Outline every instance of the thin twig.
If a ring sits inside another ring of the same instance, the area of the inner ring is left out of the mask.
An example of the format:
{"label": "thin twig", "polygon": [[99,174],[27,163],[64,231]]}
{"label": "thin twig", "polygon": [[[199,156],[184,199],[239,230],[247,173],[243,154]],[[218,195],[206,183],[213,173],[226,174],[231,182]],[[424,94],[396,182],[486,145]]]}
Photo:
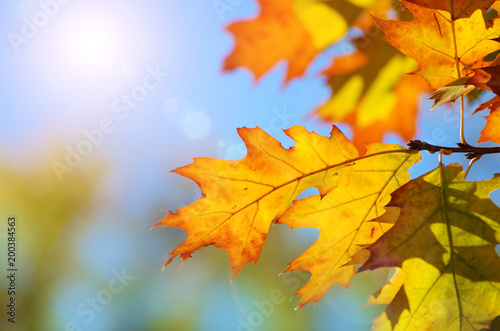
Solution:
{"label": "thin twig", "polygon": [[500,153],[500,147],[476,147],[460,143],[456,144],[460,147],[446,147],[429,144],[425,142],[418,140],[411,140],[408,144],[410,150],[418,150],[420,151],[425,150],[431,153],[439,152],[439,151],[443,150],[448,153],[468,153],[465,155],[467,159],[473,159],[477,157],[482,155],[489,154]]}

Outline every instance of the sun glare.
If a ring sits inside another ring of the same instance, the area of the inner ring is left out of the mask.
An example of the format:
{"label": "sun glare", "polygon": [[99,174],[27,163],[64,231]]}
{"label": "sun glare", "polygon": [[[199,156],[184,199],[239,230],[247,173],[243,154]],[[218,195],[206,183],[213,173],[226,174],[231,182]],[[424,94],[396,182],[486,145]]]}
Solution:
{"label": "sun glare", "polygon": [[54,17],[54,25],[48,33],[47,40],[40,47],[41,58],[50,80],[63,88],[90,92],[94,90],[111,90],[118,87],[123,82],[125,74],[132,68],[140,67],[143,61],[144,39],[145,32],[140,29],[143,24],[138,16],[126,11],[111,10],[111,8],[94,4],[94,5],[81,8],[68,8],[66,12],[60,13],[58,17]]}
{"label": "sun glare", "polygon": [[62,56],[68,64],[85,71],[90,70],[102,71],[113,67],[113,63],[114,59],[118,59],[125,51],[125,47],[120,41],[121,36],[117,28],[106,21],[90,20],[84,18],[71,24],[61,37]]}

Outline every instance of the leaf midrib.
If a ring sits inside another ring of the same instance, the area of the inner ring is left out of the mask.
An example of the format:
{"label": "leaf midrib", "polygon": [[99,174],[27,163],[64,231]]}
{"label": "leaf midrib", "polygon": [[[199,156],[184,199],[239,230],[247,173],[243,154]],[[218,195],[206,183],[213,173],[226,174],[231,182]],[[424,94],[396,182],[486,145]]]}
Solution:
{"label": "leaf midrib", "polygon": [[462,322],[463,310],[461,302],[461,298],[460,293],[457,282],[454,261],[455,253],[453,247],[453,240],[451,226],[448,219],[447,215],[446,204],[446,199],[444,187],[443,165],[441,162],[439,165],[440,193],[441,193],[441,204],[443,215],[443,220],[446,226],[447,235],[448,239],[448,246],[450,257],[450,265],[456,297],[457,297],[457,303],[459,312],[460,322],[459,320],[460,330],[462,330]]}

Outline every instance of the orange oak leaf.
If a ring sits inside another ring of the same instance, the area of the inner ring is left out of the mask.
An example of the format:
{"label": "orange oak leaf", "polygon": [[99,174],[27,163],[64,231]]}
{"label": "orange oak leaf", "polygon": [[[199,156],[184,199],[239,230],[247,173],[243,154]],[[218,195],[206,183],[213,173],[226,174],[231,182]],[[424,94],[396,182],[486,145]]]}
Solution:
{"label": "orange oak leaf", "polygon": [[491,91],[497,95],[490,100],[482,104],[476,109],[474,113],[487,109],[490,109],[490,114],[484,118],[488,121],[480,134],[479,143],[490,141],[493,142],[500,143],[500,111],[497,110],[500,108],[500,66],[495,66],[491,67],[487,67],[474,70],[474,76],[469,79],[467,83],[482,89]]}
{"label": "orange oak leaf", "polygon": [[[330,45],[344,36],[352,22],[365,11],[359,1],[339,0],[322,1],[318,0],[282,0],[278,1],[266,0],[258,0],[261,12],[258,16],[250,20],[233,23],[226,28],[235,36],[235,46],[233,52],[225,59],[224,70],[229,71],[241,66],[250,69],[257,79],[276,65],[279,61],[284,60],[288,63],[288,69],[286,75],[286,82],[295,77],[303,75],[309,65],[316,55]],[[363,1],[369,6],[377,1]]]}
{"label": "orange oak leaf", "polygon": [[478,143],[486,142],[489,141],[497,143],[500,143],[500,110],[497,109],[500,105],[500,100],[498,96],[496,96],[497,99],[495,103],[496,103],[496,110],[491,110],[489,115],[485,117],[487,122],[480,134],[480,139],[479,137]]}
{"label": "orange oak leaf", "polygon": [[325,196],[314,196],[296,201],[282,216],[278,217],[278,223],[287,224],[292,228],[305,227],[314,227],[320,230],[320,237],[307,251],[291,262],[285,271],[310,270],[312,277],[296,294],[302,297],[299,308],[312,301],[317,302],[324,296],[332,285],[337,284],[348,287],[351,278],[355,272],[354,263],[366,262],[358,259],[354,262],[350,259],[368,245],[373,243],[392,226],[398,215],[386,214],[383,222],[369,222],[385,213],[385,205],[390,201],[390,193],[409,181],[408,169],[419,159],[416,155],[406,154],[379,154],[399,149],[398,145],[374,144],[368,145],[367,155],[374,156],[356,161],[355,165],[340,170],[338,174],[339,180],[336,187]]}
{"label": "orange oak leaf", "polygon": [[485,9],[489,8],[494,1],[488,0],[461,0],[455,1],[433,0],[423,0],[411,1],[401,0],[414,16],[414,20],[407,22],[386,20],[375,18],[376,22],[384,31],[386,35],[384,39],[405,54],[416,60],[420,67],[414,72],[424,77],[431,87],[437,89],[456,80],[471,74],[471,69],[487,66],[491,62],[483,61],[484,57],[500,48],[500,44],[492,39],[499,38],[500,23],[498,19],[486,22],[483,15]]}
{"label": "orange oak leaf", "polygon": [[476,69],[473,70],[474,76],[467,80],[467,84],[475,85],[475,87],[490,91],[500,96],[500,66],[491,66],[493,67],[488,67]]}
{"label": "orange oak leaf", "polygon": [[500,96],[497,95],[488,101],[483,103],[475,110],[473,114],[488,109],[490,110],[490,114],[485,117],[486,121],[487,121],[485,126],[480,133],[480,137],[478,143],[486,142],[489,141],[493,142],[500,143]]}
{"label": "orange oak leaf", "polygon": [[329,78],[328,83],[333,92],[332,98],[313,112],[327,122],[343,122],[349,124],[353,131],[353,142],[361,152],[366,150],[363,144],[382,141],[385,134],[389,132],[398,133],[405,141],[414,138],[416,131],[416,119],[418,112],[419,100],[423,92],[430,92],[428,85],[421,77],[405,74],[415,68],[415,63],[377,36],[370,38],[366,36],[352,40],[358,49],[354,53],[334,58],[331,66],[322,73]]}
{"label": "orange oak leaf", "polygon": [[440,167],[410,182],[391,194],[392,199],[387,208],[399,208],[400,212],[396,224],[375,243],[367,248],[371,253],[369,259],[359,270],[371,270],[381,267],[399,267],[403,271],[380,292],[388,294],[381,298],[381,303],[389,303],[387,310],[374,321],[374,328],[382,330],[479,330],[489,326],[492,320],[500,311],[500,259],[494,249],[500,242],[500,208],[489,199],[489,194],[500,188],[500,174],[489,180],[475,182],[465,181],[465,175],[460,165],[451,165],[447,167]]}
{"label": "orange oak leaf", "polygon": [[500,108],[500,96],[495,96],[490,100],[481,104],[474,112],[473,114],[482,111],[486,109],[490,109],[490,113],[491,112],[495,111]]}
{"label": "orange oak leaf", "polygon": [[[170,264],[175,257],[179,256],[186,261],[194,251],[211,244],[228,251],[233,279],[248,262],[256,263],[271,223],[288,209],[293,200],[304,190],[311,187],[318,188],[320,195],[325,196],[338,185],[340,171],[345,168],[356,168],[369,162],[373,163],[372,180],[382,176],[381,182],[387,175],[385,171],[375,171],[383,165],[392,165],[387,159],[396,159],[402,161],[401,168],[405,169],[418,160],[419,156],[403,148],[392,145],[372,147],[373,154],[359,155],[356,149],[337,128],[333,127],[330,138],[307,132],[304,127],[296,126],[284,131],[297,145],[285,150],[280,143],[260,129],[239,128],[238,133],[247,147],[247,154],[242,160],[234,161],[206,158],[196,158],[192,164],[175,169],[174,172],[191,179],[197,183],[201,189],[202,197],[193,203],[174,212],[170,212],[154,226],[178,227],[188,234],[186,241],[172,251],[166,265]],[[389,192],[384,191],[371,214],[380,213],[380,204],[387,201],[383,199]],[[403,180],[404,176],[398,175],[398,180]],[[391,181],[387,189],[394,187]]]}

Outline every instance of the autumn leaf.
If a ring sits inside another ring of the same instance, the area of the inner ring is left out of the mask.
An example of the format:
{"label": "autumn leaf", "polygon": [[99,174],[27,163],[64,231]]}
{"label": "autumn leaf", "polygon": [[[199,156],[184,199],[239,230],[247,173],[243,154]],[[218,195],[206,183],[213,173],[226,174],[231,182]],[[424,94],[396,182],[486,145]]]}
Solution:
{"label": "autumn leaf", "polygon": [[499,37],[500,25],[498,19],[488,22],[488,27],[482,13],[495,1],[485,0],[465,0],[453,1],[431,0],[419,0],[409,1],[401,0],[414,16],[414,20],[409,22],[394,21],[375,18],[376,22],[384,31],[386,35],[384,39],[405,54],[416,60],[420,67],[414,72],[425,78],[430,86],[437,89],[451,82],[471,74],[471,69],[487,66],[491,62],[483,61],[484,57],[500,48],[500,44],[492,39]]}
{"label": "autumn leaf", "polygon": [[422,7],[435,10],[441,12],[446,12],[451,14],[452,19],[456,20],[462,18],[468,18],[478,9],[485,13],[490,7],[492,7],[496,0],[461,0],[457,1],[435,0],[407,0],[410,2]]}
{"label": "autumn leaf", "polygon": [[235,46],[233,52],[225,59],[224,70],[232,70],[241,66],[250,69],[257,79],[272,68],[281,60],[288,62],[286,81],[304,74],[307,68],[316,55],[330,45],[344,36],[352,22],[365,11],[366,8],[377,2],[373,0],[354,1],[344,0],[321,1],[317,0],[283,0],[279,1],[265,0],[258,0],[260,11],[258,16],[250,20],[233,23],[226,28],[235,36]]}
{"label": "autumn leaf", "polygon": [[473,114],[477,113],[486,109],[490,109],[490,113],[491,112],[495,111],[500,108],[500,96],[496,96],[491,99],[483,103],[475,110]]}
{"label": "autumn leaf", "polygon": [[330,101],[315,110],[315,114],[328,123],[342,121],[351,125],[354,133],[353,141],[360,152],[366,151],[364,143],[381,142],[385,134],[391,131],[400,134],[403,139],[410,139],[415,136],[419,97],[423,91],[428,91],[427,85],[419,78],[406,76],[406,73],[416,68],[413,62],[375,36],[373,29],[373,19],[366,13],[371,13],[385,17],[388,10],[392,5],[391,1],[332,1],[300,0],[275,2],[260,0],[261,13],[257,18],[232,24],[227,29],[235,35],[236,43],[234,51],[225,61],[224,70],[231,70],[239,66],[248,67],[259,78],[281,60],[286,60],[289,64],[286,80],[302,75],[311,61],[318,53],[344,36],[351,23],[369,34],[368,47],[362,44],[354,54],[336,57],[333,66],[322,73],[329,78],[329,84],[334,92]]}
{"label": "autumn leaf", "polygon": [[452,165],[445,168],[442,166],[408,183],[392,194],[392,199],[387,208],[400,208],[400,215],[395,225],[375,243],[367,249],[372,253],[367,261],[359,271],[384,267],[400,267],[405,278],[403,285],[395,295],[393,290],[389,298],[390,303],[386,311],[374,321],[374,329],[387,330],[477,330],[489,326],[492,320],[500,311],[500,259],[495,251],[495,246],[500,243],[500,208],[489,199],[489,193],[500,188],[500,174],[489,180],[474,182],[466,182],[460,165]]}
{"label": "autumn leaf", "polygon": [[369,297],[368,302],[362,307],[365,308],[371,306],[385,304],[390,304],[398,293],[403,285],[406,279],[405,273],[399,268],[395,268],[396,270],[394,274],[386,285],[385,285],[378,291]]}
{"label": "autumn leaf", "polygon": [[[480,134],[480,139],[479,137],[478,143],[486,142],[489,141],[497,143],[500,143],[500,110],[499,112],[498,107],[500,100],[496,99],[496,109],[491,111],[489,115],[485,117],[487,122]],[[498,95],[496,98],[499,98]]]}
{"label": "autumn leaf", "polygon": [[[368,183],[379,180],[387,185],[380,188],[380,193],[368,197],[365,203],[375,199],[370,218],[380,215],[382,203],[387,203],[386,197],[396,185],[389,174],[398,169],[406,169],[418,160],[418,155],[395,145],[372,147],[368,149],[374,153],[360,156],[355,148],[336,127],[333,127],[330,138],[305,131],[303,127],[295,126],[284,132],[297,143],[294,147],[285,150],[277,141],[260,129],[241,128],[237,131],[247,146],[248,153],[242,160],[233,161],[205,158],[196,158],[192,164],[173,170],[177,173],[193,180],[200,186],[202,198],[188,206],[179,209],[177,213],[170,212],[154,226],[168,226],[182,228],[188,235],[187,240],[171,252],[167,265],[178,255],[185,261],[196,250],[212,244],[229,252],[231,269],[234,277],[248,262],[257,262],[264,241],[267,235],[270,224],[287,210],[294,199],[304,190],[310,187],[317,187],[321,196],[325,196],[346,179],[339,179],[341,169],[349,168],[357,169],[361,172],[370,171],[365,169],[367,163],[374,162]],[[408,175],[397,172],[394,181],[403,181]],[[384,171],[376,170],[389,165],[393,170]],[[366,192],[362,190],[359,193],[362,198]],[[357,178],[353,172],[349,177]]]}
{"label": "autumn leaf", "polygon": [[477,113],[486,109],[490,109],[490,114],[484,118],[487,120],[485,127],[482,129],[478,143],[480,143],[489,141],[493,142],[500,143],[500,110],[500,96],[497,95],[488,101],[483,103],[475,110],[473,114]]}
{"label": "autumn leaf", "polygon": [[317,302],[322,298],[333,284],[339,284],[347,288],[355,271],[354,266],[351,260],[352,256],[361,251],[365,246],[373,243],[393,225],[388,222],[378,223],[369,221],[385,213],[384,207],[390,199],[390,193],[409,181],[408,169],[419,159],[416,155],[406,154],[385,154],[389,151],[401,149],[396,145],[369,144],[367,154],[373,156],[358,160],[355,165],[341,169],[338,173],[339,180],[337,186],[325,196],[314,196],[296,201],[283,215],[278,218],[278,223],[288,224],[291,228],[306,227],[314,227],[320,230],[320,235],[318,239],[307,251],[291,262],[285,271],[308,270],[313,274],[308,283],[298,290],[296,295],[302,296],[299,308],[312,301]]}
{"label": "autumn leaf", "polygon": [[493,66],[473,70],[474,75],[466,82],[478,88],[490,91],[496,94],[492,99],[482,104],[476,109],[474,113],[487,109],[490,109],[490,114],[484,118],[488,121],[480,134],[479,143],[490,141],[493,142],[500,143],[500,111],[498,111],[500,104],[500,66]]}
{"label": "autumn leaf", "polygon": [[[444,86],[433,92],[431,99],[434,99],[434,104],[431,110],[442,104],[455,101],[458,97],[467,93],[475,87],[479,89],[487,90],[500,96],[500,66],[491,66],[489,67],[479,68],[470,70],[470,74],[471,76],[458,79]],[[491,107],[490,105],[494,104],[496,100],[494,99],[486,103],[481,105],[474,113]]]}
{"label": "autumn leaf", "polygon": [[491,6],[491,8],[495,10],[497,13],[500,12],[500,0],[499,2],[498,0],[494,2]]}
{"label": "autumn leaf", "polygon": [[[271,223],[285,224],[291,228],[313,227],[319,230],[320,236],[309,248],[290,263],[284,272],[309,270],[312,278],[294,294],[300,296],[299,309],[310,302],[317,303],[335,283],[348,288],[358,265],[361,271],[396,266],[396,272],[389,282],[369,298],[366,306],[385,304],[387,308],[374,322],[375,330],[477,330],[492,326],[492,319],[500,313],[500,259],[494,249],[500,242],[500,209],[488,198],[491,192],[500,188],[500,174],[486,181],[466,182],[461,166],[444,167],[441,162],[443,154],[464,153],[475,162],[482,155],[499,152],[497,148],[474,147],[466,144],[464,134],[464,105],[462,101],[460,143],[455,147],[444,147],[418,141],[410,141],[411,151],[397,145],[378,144],[387,132],[395,132],[408,141],[415,136],[419,98],[423,92],[434,91],[435,106],[454,100],[474,89],[491,91],[498,94],[475,111],[491,109],[479,142],[490,141],[500,143],[500,55],[500,19],[495,17],[500,1],[484,0],[401,0],[408,10],[400,11],[387,0],[287,0],[281,1],[259,0],[260,12],[255,18],[231,24],[227,29],[235,36],[235,48],[225,61],[224,71],[246,66],[258,79],[281,60],[288,64],[285,82],[302,75],[317,55],[351,31],[355,50],[347,54],[336,54],[331,65],[323,73],[332,91],[332,97],[313,112],[326,122],[344,122],[351,126],[353,133],[352,143],[334,126],[330,138],[318,135],[298,126],[285,130],[296,146],[287,149],[259,128],[237,130],[249,151],[242,160],[232,161],[199,157],[191,164],[172,171],[197,182],[203,196],[194,203],[168,214],[154,226],[178,227],[187,233],[187,239],[170,253],[166,267],[179,255],[184,262],[198,249],[212,244],[228,252],[233,278],[250,262],[257,263]],[[443,151],[438,169],[410,181],[407,170],[420,160],[416,150]],[[299,194],[309,188],[317,188],[319,194],[297,200]],[[384,31],[386,43],[380,37],[376,25]]]}
{"label": "autumn leaf", "polygon": [[500,96],[500,66],[491,66],[493,67],[488,67],[476,69],[472,70],[474,75],[469,79],[467,80],[467,84],[470,84],[482,89],[490,91]]}
{"label": "autumn leaf", "polygon": [[380,38],[364,36],[353,40],[357,50],[350,54],[335,57],[330,67],[322,73],[329,78],[328,83],[333,92],[332,98],[313,112],[327,122],[343,122],[349,124],[353,130],[353,142],[361,152],[365,151],[364,143],[381,142],[386,132],[395,132],[406,140],[412,139],[416,132],[416,119],[418,112],[419,100],[422,93],[430,91],[427,84],[421,77],[406,75],[416,68],[415,62],[398,51]]}
{"label": "autumn leaf", "polygon": [[500,112],[496,111],[500,108],[500,66],[493,66],[481,68],[471,70],[471,77],[463,77],[441,88],[435,92],[431,98],[435,100],[434,108],[446,102],[455,100],[459,96],[469,91],[474,87],[492,92],[496,94],[492,99],[481,104],[474,112],[474,114],[486,109],[490,109],[490,114],[485,117],[487,122],[480,134],[479,143],[490,141],[500,143]]}
{"label": "autumn leaf", "polygon": [[463,77],[459,79],[448,84],[433,92],[430,99],[434,100],[433,106],[431,107],[431,111],[437,107],[443,104],[450,102],[454,102],[459,97],[464,95],[474,89],[474,85],[468,84],[469,77]]}

